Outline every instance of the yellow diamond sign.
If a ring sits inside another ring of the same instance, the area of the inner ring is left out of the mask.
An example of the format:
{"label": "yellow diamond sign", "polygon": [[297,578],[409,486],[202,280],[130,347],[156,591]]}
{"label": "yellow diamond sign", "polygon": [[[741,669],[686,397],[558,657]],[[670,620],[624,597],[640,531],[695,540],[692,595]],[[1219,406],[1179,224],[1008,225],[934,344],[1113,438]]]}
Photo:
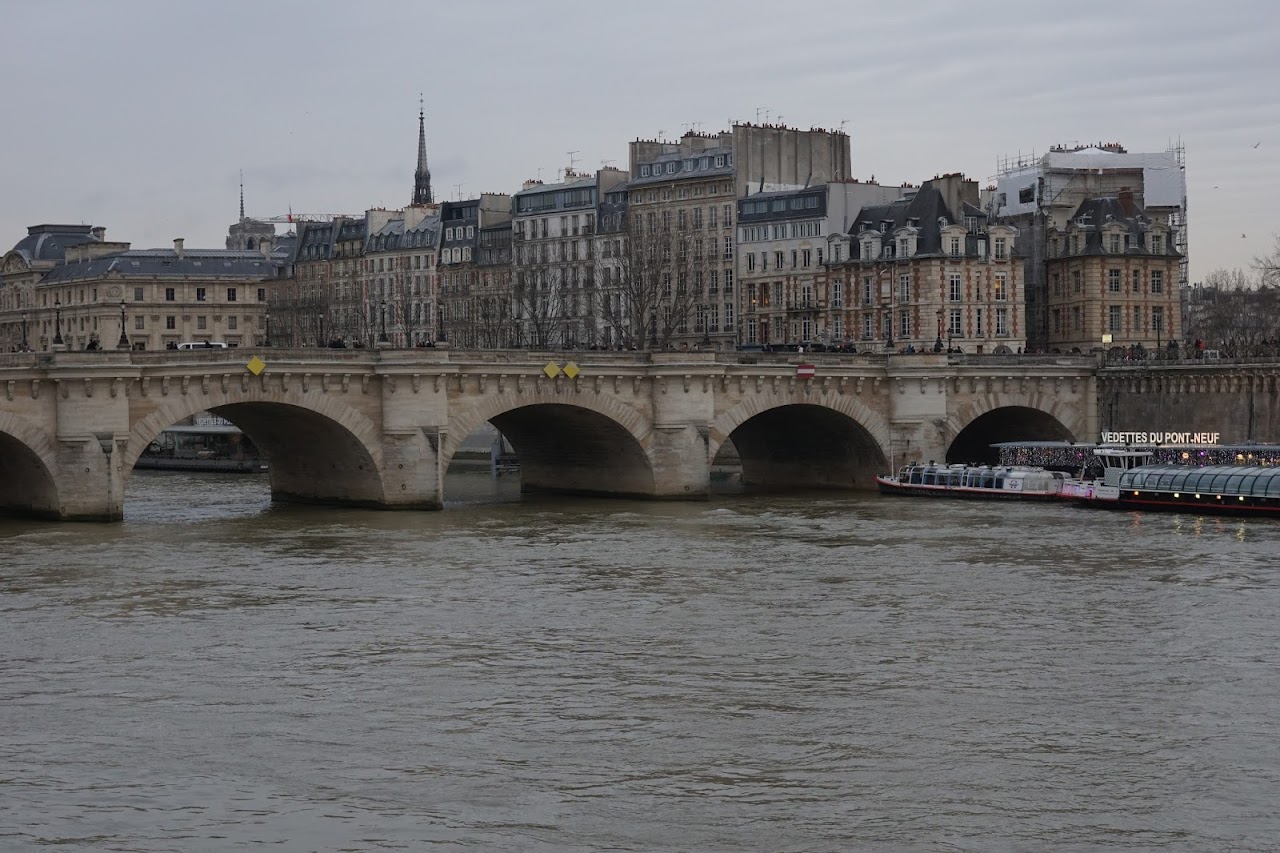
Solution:
{"label": "yellow diamond sign", "polygon": [[572,361],[567,363],[563,369],[564,374],[570,379],[575,379],[581,372],[580,368]]}
{"label": "yellow diamond sign", "polygon": [[247,369],[255,376],[260,375],[267,365],[262,359],[255,355],[246,365]]}
{"label": "yellow diamond sign", "polygon": [[560,366],[554,361],[550,361],[544,366],[543,371],[547,376],[549,378],[555,378],[561,371]]}

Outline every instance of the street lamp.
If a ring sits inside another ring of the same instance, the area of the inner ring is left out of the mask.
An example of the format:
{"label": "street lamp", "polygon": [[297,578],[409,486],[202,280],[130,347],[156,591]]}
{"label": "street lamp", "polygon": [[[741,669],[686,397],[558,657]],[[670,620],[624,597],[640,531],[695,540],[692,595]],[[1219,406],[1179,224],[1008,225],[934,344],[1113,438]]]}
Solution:
{"label": "street lamp", "polygon": [[22,333],[22,348],[24,352],[28,349],[28,326],[27,322],[28,318],[27,312],[25,310],[21,313]]}
{"label": "street lamp", "polygon": [[389,342],[386,329],[386,303],[384,299],[380,301],[380,332],[378,342],[384,344]]}
{"label": "street lamp", "polygon": [[936,313],[937,321],[937,336],[935,341],[934,350],[935,353],[940,353],[943,349],[941,336],[942,320],[944,312],[942,308],[939,308]]}
{"label": "street lamp", "polygon": [[55,296],[55,336],[53,344],[59,346],[65,344],[61,334],[60,319],[60,300]]}
{"label": "street lamp", "polygon": [[122,350],[126,350],[130,348],[130,343],[126,331],[126,303],[122,299],[120,303],[121,325],[121,333],[117,348]]}

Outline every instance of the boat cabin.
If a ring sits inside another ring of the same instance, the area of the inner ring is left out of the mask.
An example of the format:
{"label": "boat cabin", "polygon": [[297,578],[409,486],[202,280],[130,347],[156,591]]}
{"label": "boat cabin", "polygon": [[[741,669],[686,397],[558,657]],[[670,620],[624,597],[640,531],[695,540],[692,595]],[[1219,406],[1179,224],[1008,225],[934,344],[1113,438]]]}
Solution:
{"label": "boat cabin", "polygon": [[902,485],[940,486],[954,488],[981,489],[1035,493],[1057,490],[1056,486],[1066,477],[1063,473],[1036,468],[1015,466],[1001,467],[982,466],[918,464],[902,467],[897,481]]}

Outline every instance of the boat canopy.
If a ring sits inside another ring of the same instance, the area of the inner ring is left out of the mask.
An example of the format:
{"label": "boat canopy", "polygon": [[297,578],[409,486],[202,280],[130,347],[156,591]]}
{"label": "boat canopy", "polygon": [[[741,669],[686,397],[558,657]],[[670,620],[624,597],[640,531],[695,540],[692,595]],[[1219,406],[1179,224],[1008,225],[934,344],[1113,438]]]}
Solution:
{"label": "boat canopy", "polygon": [[1196,467],[1180,465],[1149,465],[1137,467],[1122,473],[1119,486],[1123,490],[1177,493],[1185,493],[1280,498],[1280,467],[1232,466],[1218,466]]}

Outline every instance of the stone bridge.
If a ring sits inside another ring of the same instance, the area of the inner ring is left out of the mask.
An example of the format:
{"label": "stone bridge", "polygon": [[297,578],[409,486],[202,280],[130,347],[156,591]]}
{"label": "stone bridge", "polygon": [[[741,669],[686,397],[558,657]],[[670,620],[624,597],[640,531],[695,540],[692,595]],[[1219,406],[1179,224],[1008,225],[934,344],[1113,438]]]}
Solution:
{"label": "stone bridge", "polygon": [[[979,458],[993,441],[1025,439],[1092,439],[1098,431],[1096,365],[1090,358],[920,354],[884,356],[675,353],[275,349],[177,352],[61,352],[0,355],[0,510],[59,519],[114,520],[122,517],[126,484],[139,454],[167,427],[206,409],[237,424],[269,458],[273,499],[399,509],[439,509],[444,504],[444,474],[464,437],[487,421],[505,434],[520,459],[522,489],[665,499],[705,499],[716,454],[732,440],[749,489],[872,488],[874,475],[911,459]],[[248,363],[256,355],[266,366],[256,374]]]}

